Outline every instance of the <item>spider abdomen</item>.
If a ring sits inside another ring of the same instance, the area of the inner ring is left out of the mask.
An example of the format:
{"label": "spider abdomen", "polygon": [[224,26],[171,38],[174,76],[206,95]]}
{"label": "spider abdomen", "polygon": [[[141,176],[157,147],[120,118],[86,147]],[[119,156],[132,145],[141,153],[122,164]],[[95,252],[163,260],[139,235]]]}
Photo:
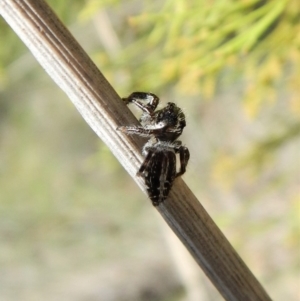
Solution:
{"label": "spider abdomen", "polygon": [[145,159],[149,160],[147,164],[147,169],[140,174],[144,177],[148,194],[154,206],[158,205],[166,199],[168,195],[174,181],[176,177],[176,156],[174,150],[165,150],[163,151],[157,151],[151,152],[150,156]]}

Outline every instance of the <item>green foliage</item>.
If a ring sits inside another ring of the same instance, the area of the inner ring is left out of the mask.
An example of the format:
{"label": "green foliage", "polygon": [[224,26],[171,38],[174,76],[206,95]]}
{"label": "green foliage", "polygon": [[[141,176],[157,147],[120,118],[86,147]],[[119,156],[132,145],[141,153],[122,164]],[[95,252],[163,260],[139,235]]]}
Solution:
{"label": "green foliage", "polygon": [[[111,63],[118,69],[130,70],[130,90],[135,89],[154,90],[164,90],[169,86],[175,87],[179,93],[190,95],[202,95],[207,98],[213,97],[219,80],[225,81],[229,78],[232,82],[242,78],[245,88],[244,92],[245,98],[244,107],[249,116],[255,116],[267,101],[276,99],[276,89],[284,79],[290,81],[285,88],[289,91],[299,91],[300,73],[300,29],[299,25],[300,3],[296,0],[281,0],[263,1],[259,0],[237,1],[228,0],[210,1],[169,1],[163,1],[161,6],[154,5],[146,6],[138,13],[128,18],[129,31],[135,35],[118,57],[114,57]],[[300,106],[294,95],[288,101],[288,105],[292,113],[300,115]],[[96,1],[90,1],[90,7]]]}

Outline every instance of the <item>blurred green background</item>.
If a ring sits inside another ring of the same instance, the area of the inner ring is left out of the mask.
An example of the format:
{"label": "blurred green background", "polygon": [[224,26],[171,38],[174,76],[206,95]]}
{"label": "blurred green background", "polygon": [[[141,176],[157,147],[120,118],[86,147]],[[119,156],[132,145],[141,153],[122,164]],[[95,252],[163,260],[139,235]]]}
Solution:
{"label": "blurred green background", "polygon": [[[185,110],[188,124],[181,140],[190,148],[191,160],[184,179],[274,300],[299,300],[300,204],[300,4],[298,0],[289,0],[139,1],[95,0],[77,1],[48,0],[49,4],[74,35],[121,96],[127,96],[133,91],[150,91],[159,95],[162,103],[173,101]],[[117,301],[134,300],[191,301],[202,300],[223,300],[195,264],[180,251],[180,245],[173,241],[156,211],[106,147],[85,123],[66,96],[51,80],[1,17],[0,79],[0,300],[98,300]],[[192,279],[185,276],[193,269]]]}

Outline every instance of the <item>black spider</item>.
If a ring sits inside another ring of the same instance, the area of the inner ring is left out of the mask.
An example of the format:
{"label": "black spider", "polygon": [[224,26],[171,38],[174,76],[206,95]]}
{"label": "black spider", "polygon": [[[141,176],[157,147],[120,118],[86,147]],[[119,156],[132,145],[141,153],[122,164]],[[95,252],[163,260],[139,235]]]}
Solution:
{"label": "black spider", "polygon": [[[127,134],[135,134],[150,138],[143,148],[143,153],[146,157],[137,174],[138,175],[144,177],[145,182],[149,197],[152,201],[153,205],[157,206],[166,199],[176,177],[180,176],[185,173],[187,164],[190,156],[188,149],[182,145],[181,141],[175,141],[181,134],[186,125],[185,116],[180,108],[177,107],[176,104],[170,102],[161,110],[155,111],[159,102],[159,98],[155,94],[142,92],[134,92],[123,100],[128,104],[133,103],[144,112],[140,118],[141,126],[122,126],[117,129]],[[176,163],[176,154],[179,154],[180,162],[180,168],[177,172]]]}

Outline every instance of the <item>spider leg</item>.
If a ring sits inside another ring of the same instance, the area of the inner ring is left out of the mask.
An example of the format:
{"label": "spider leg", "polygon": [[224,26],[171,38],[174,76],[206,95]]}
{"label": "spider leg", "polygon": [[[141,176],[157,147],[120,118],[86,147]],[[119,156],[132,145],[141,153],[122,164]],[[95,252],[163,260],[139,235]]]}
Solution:
{"label": "spider leg", "polygon": [[180,162],[180,170],[176,175],[176,177],[183,175],[186,171],[186,167],[188,163],[190,156],[190,154],[188,148],[184,147],[185,146],[181,146],[175,151],[178,152],[179,152]]}
{"label": "spider leg", "polygon": [[151,151],[149,151],[144,161],[139,169],[137,173],[137,176],[142,176],[143,173],[148,166],[151,159],[153,155],[153,152]]}
{"label": "spider leg", "polygon": [[130,135],[131,134],[135,134],[143,137],[147,137],[151,136],[152,132],[153,131],[143,128],[145,127],[139,126],[121,126],[117,128],[117,130]]}
{"label": "spider leg", "polygon": [[[153,93],[139,92],[134,92],[125,98],[121,99],[127,103],[125,104],[132,103],[136,105],[136,106],[144,112],[150,115],[152,115],[156,108],[159,102],[159,98],[154,94]],[[146,102],[145,104],[142,102]]]}
{"label": "spider leg", "polygon": [[156,134],[161,132],[161,131],[166,125],[163,123],[160,124],[152,127],[150,127],[150,126],[146,128],[141,126],[121,126],[117,128],[117,130],[127,134],[134,134],[145,137],[148,137],[152,135],[156,135]]}

